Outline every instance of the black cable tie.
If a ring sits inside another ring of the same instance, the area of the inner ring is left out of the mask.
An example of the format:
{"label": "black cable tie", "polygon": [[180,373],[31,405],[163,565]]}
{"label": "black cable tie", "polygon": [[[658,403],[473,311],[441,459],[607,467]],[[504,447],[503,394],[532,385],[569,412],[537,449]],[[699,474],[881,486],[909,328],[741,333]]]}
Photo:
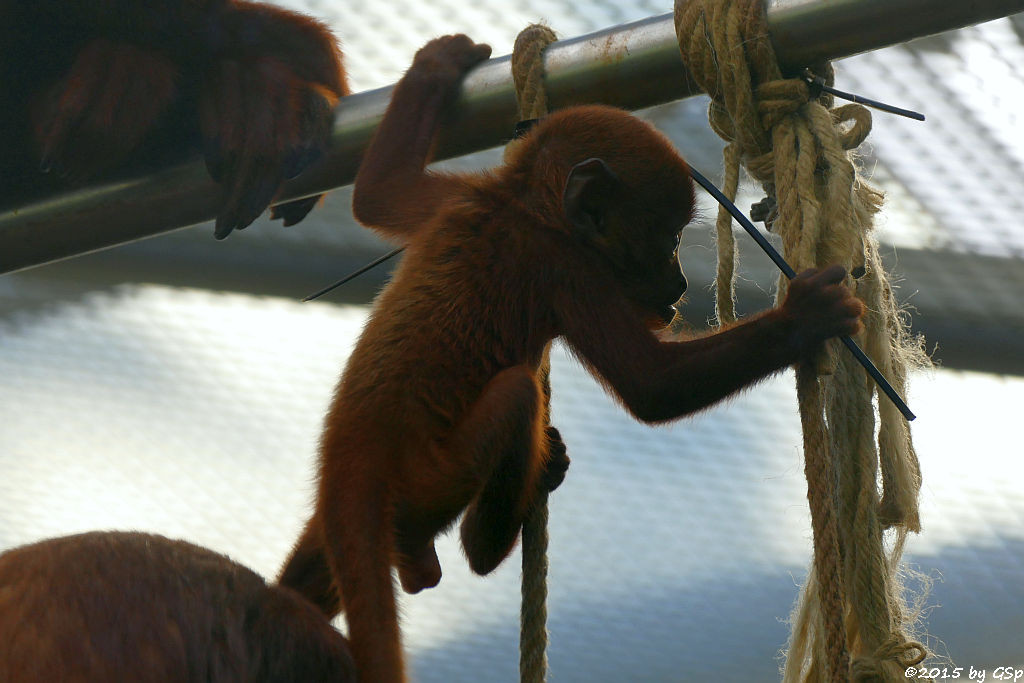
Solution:
{"label": "black cable tie", "polygon": [[822,77],[814,74],[808,70],[804,70],[804,78],[808,85],[812,98],[817,98],[823,91],[840,98],[880,110],[885,112],[902,116],[920,121],[925,121],[925,114],[918,112],[898,107],[857,95],[838,90],[828,85]]}
{"label": "black cable tie", "polygon": [[301,302],[307,302],[317,298],[348,282],[358,276],[395,256],[404,250],[404,247],[399,247],[367,264],[336,282],[302,299]]}

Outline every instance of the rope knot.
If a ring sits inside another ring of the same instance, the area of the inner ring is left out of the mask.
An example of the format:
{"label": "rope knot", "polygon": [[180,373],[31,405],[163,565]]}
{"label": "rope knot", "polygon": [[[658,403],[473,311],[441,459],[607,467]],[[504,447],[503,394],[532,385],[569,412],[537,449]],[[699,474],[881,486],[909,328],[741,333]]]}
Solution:
{"label": "rope knot", "polygon": [[[761,154],[750,156],[745,156],[742,160],[749,175],[764,186],[774,186],[774,182],[776,169],[776,160],[773,153],[770,151]],[[774,190],[768,194],[774,195]]]}
{"label": "rope knot", "polygon": [[805,81],[801,79],[780,79],[761,84],[754,90],[758,113],[762,126],[766,131],[770,131],[786,117],[799,112],[804,105],[812,99],[810,89]]}
{"label": "rope knot", "polygon": [[903,676],[906,669],[920,664],[926,657],[927,651],[921,643],[914,641],[899,640],[895,637],[890,637],[871,654],[856,658],[850,665],[850,682],[855,683],[874,683],[878,681],[893,680],[895,676]]}
{"label": "rope knot", "polygon": [[844,150],[852,150],[858,147],[866,139],[872,128],[873,120],[870,111],[864,106],[851,103],[831,110],[831,114],[834,125],[840,130],[840,144]]}

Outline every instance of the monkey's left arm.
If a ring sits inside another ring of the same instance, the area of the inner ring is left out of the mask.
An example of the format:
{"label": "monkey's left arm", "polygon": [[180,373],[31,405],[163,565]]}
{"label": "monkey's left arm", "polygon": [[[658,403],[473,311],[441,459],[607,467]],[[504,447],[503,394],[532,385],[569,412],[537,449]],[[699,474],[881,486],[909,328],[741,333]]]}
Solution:
{"label": "monkey's left arm", "polygon": [[490,56],[490,47],[484,44],[475,44],[464,34],[434,39],[418,51],[410,68],[395,87],[387,111],[364,156],[355,183],[353,198],[353,214],[363,224],[382,231],[389,237],[402,239],[428,221],[442,206],[451,201],[452,185],[459,183],[454,177],[425,171],[439,126],[447,109],[454,102],[465,72]]}

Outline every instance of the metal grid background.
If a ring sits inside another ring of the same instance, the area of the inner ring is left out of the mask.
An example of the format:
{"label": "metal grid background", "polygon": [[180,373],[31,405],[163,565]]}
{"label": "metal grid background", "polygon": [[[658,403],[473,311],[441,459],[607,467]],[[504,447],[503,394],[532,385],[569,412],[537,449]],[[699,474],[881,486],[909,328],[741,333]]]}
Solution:
{"label": "metal grid background", "polygon": [[[54,535],[95,528],[138,528],[186,538],[219,550],[267,575],[274,574],[307,515],[319,418],[366,310],[143,285],[96,294],[37,313],[22,313],[3,325],[0,397],[6,421],[0,439],[0,547]],[[789,376],[768,382],[731,403],[673,427],[652,429],[630,420],[561,349],[554,356],[554,422],[562,429],[574,459],[568,480],[552,499],[551,612],[553,681],[772,680],[787,630],[783,624],[810,553],[795,403]],[[1021,652],[1021,559],[1024,554],[1024,471],[1008,442],[1024,381],[974,373],[943,371],[916,378],[910,402],[922,417],[915,423],[926,483],[923,498],[926,532],[909,546],[913,563],[934,578],[928,631],[943,640],[957,663],[994,666]],[[470,575],[452,538],[438,545],[445,576],[440,587],[404,601],[405,630],[417,681],[515,680],[519,557],[485,580]]]}
{"label": "metal grid background", "polygon": [[[145,283],[182,282],[277,294],[315,289],[328,273],[340,274],[342,253],[361,259],[380,247],[348,217],[349,192],[342,190],[300,227],[287,231],[263,221],[223,244],[212,244],[210,226],[186,230],[79,262],[0,278],[0,548],[84,529],[133,527],[185,538],[231,555],[265,575],[274,575],[309,510],[316,436],[334,382],[366,314],[363,307],[295,303],[294,299]],[[654,429],[632,422],[560,349],[554,357],[554,421],[564,433],[573,461],[567,481],[552,498],[551,603],[552,681],[777,680],[777,654],[787,635],[785,620],[811,553],[792,377],[771,380],[728,404],[672,427]],[[1018,132],[1024,96],[1020,21],[1005,20],[843,61],[839,79],[843,88],[928,112],[927,125],[879,116],[863,161],[890,196],[882,233],[912,282],[931,277],[913,302],[948,315],[950,326],[1019,330],[1024,289],[1024,234],[1014,220],[1024,212],[1024,145]],[[977,669],[1024,664],[1024,479],[1018,419],[1024,379],[942,369],[914,379],[909,401],[920,417],[914,427],[926,483],[922,496],[925,533],[910,542],[909,560],[936,582],[929,595],[926,629],[936,650]],[[435,34],[463,31],[507,54],[520,27],[542,18],[566,37],[669,10],[653,2],[506,2],[344,5],[312,1],[287,4],[331,20],[342,40],[356,91],[397,80],[417,47]],[[438,547],[445,576],[439,587],[403,602],[404,630],[416,681],[513,681],[517,676],[518,555],[485,580],[470,575],[455,543],[446,538]],[[697,167],[718,169],[720,144],[706,126],[700,98],[646,111]],[[693,287],[700,290],[712,256],[697,238],[684,256]],[[747,289],[770,291],[773,277],[748,257]],[[491,151],[452,163],[465,168],[495,162]],[[235,278],[216,282],[210,263]]]}

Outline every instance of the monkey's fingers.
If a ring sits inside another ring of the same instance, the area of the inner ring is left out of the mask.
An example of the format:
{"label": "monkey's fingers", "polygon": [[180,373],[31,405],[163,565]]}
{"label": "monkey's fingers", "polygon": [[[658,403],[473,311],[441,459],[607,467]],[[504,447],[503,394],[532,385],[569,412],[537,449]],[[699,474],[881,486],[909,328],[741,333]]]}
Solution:
{"label": "monkey's fingers", "polygon": [[834,336],[855,336],[862,330],[863,326],[861,319],[866,310],[865,305],[860,300],[846,292],[844,297],[835,305],[835,312],[837,320]]}
{"label": "monkey's fingers", "polygon": [[840,284],[846,276],[846,270],[842,266],[833,265],[823,269],[808,269],[800,273],[790,281],[786,302],[787,306],[795,310],[804,308],[818,306],[829,290],[840,291],[848,291]]}
{"label": "monkey's fingers", "polygon": [[[284,167],[284,175],[286,179],[294,178],[320,158],[326,148],[333,120],[333,100],[316,86],[311,86],[306,97],[306,106],[301,119],[301,131],[300,140],[287,155]],[[281,219],[286,227],[294,225],[302,220],[319,202],[323,195],[314,196],[277,205],[271,209],[271,219]]]}
{"label": "monkey's fingers", "polygon": [[476,44],[465,34],[455,34],[437,38],[429,42],[418,51],[414,58],[414,67],[443,81],[457,82],[467,70],[489,58],[492,49],[486,44]]}
{"label": "monkey's fingers", "polygon": [[40,150],[41,168],[45,173],[62,164],[67,140],[80,125],[90,105],[93,94],[101,87],[106,65],[92,55],[96,51],[94,43],[85,47],[73,64],[67,76],[47,91],[33,115],[36,121],[34,131]]}
{"label": "monkey's fingers", "polygon": [[449,63],[453,63],[464,69],[469,68],[489,57],[491,52],[490,46],[482,43],[475,43],[471,38],[464,34],[453,34],[436,39],[436,46],[435,53]]}
{"label": "monkey's fingers", "polygon": [[297,176],[322,156],[327,146],[334,118],[333,109],[337,98],[316,84],[305,84],[303,96],[295,100],[300,107],[298,112],[296,129],[287,136],[291,143],[291,147],[286,154],[284,173],[286,179],[291,179]]}
{"label": "monkey's fingers", "polygon": [[552,492],[556,490],[564,480],[571,461],[564,449],[557,453],[552,452],[542,475],[540,483],[542,489],[546,492]]}
{"label": "monkey's fingers", "polygon": [[176,94],[177,68],[168,58],[132,45],[96,39],[82,49],[67,76],[51,90],[37,114],[36,134],[40,145],[43,170],[56,169],[77,182],[120,163],[138,145],[158,120]]}
{"label": "monkey's fingers", "polygon": [[846,268],[838,264],[834,264],[818,270],[811,276],[812,280],[822,285],[837,284],[844,280],[847,274]]}
{"label": "monkey's fingers", "polygon": [[[333,120],[333,95],[321,86],[300,81],[285,63],[270,58],[244,65],[227,59],[214,76],[204,98],[201,121],[204,132],[207,165],[212,177],[227,187],[225,206],[218,217],[216,235],[220,240],[233,230],[245,228],[267,207],[285,178],[295,177],[323,155]],[[272,218],[282,218],[287,226],[297,223],[316,205],[316,199],[305,199],[285,204],[272,211]]]}
{"label": "monkey's fingers", "polygon": [[271,208],[271,219],[276,220],[281,220],[284,227],[289,227],[298,223],[306,217],[319,202],[324,195],[315,195],[310,197],[280,204]]}
{"label": "monkey's fingers", "polygon": [[463,69],[467,70],[488,59],[491,55],[492,49],[488,44],[479,43],[474,45],[471,40],[470,44],[461,55],[461,62]]}
{"label": "monkey's fingers", "polygon": [[226,180],[227,198],[216,220],[215,235],[216,239],[225,239],[234,229],[242,230],[256,220],[269,204],[281,184],[282,176],[279,162],[268,160],[262,157],[245,158],[236,164],[229,164],[235,168]]}

